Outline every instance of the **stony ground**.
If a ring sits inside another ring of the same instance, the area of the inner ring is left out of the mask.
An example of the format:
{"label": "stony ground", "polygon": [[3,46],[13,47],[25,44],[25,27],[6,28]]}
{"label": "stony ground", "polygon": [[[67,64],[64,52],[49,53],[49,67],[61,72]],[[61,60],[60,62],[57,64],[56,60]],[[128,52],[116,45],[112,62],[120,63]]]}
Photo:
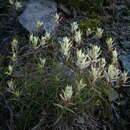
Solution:
{"label": "stony ground", "polygon": [[[130,70],[130,13],[126,11],[126,8],[128,8],[124,5],[117,5],[116,10],[117,12],[114,17],[111,18],[113,19],[108,19],[104,20],[104,26],[105,32],[106,32],[112,35],[115,39],[116,43],[116,47],[118,51],[119,55],[119,59],[121,64],[122,69]],[[9,44],[13,37],[18,36],[22,37],[21,44],[23,45],[27,42],[25,34],[29,35],[28,34],[28,33],[19,23],[17,17],[18,16],[16,12],[11,8],[0,8],[1,11],[2,9],[2,13],[0,15],[0,57],[4,57],[8,55],[9,47],[10,49],[10,44]],[[113,105],[115,112],[114,118],[115,122],[122,124],[126,129],[123,130],[127,130],[130,126],[130,85],[129,83],[127,87],[122,88],[115,93],[115,95],[117,95],[113,104]],[[0,102],[1,100],[0,106],[3,106],[7,109],[0,109],[0,112],[3,113],[3,114],[0,114],[0,120],[4,118],[2,117],[6,118],[5,121],[12,120],[10,116],[12,114],[9,106],[3,96],[0,96]],[[4,113],[6,113],[7,110],[8,112],[10,114],[4,117]],[[2,82],[3,76],[2,78],[0,74],[0,79]],[[6,65],[6,61],[5,59],[3,63]],[[2,121],[2,124],[6,124],[6,123]],[[120,94],[121,98],[119,100],[119,96]],[[5,126],[2,126],[4,129],[4,127],[7,129]],[[2,74],[2,70],[0,70],[0,71]],[[1,125],[1,121],[0,124]]]}

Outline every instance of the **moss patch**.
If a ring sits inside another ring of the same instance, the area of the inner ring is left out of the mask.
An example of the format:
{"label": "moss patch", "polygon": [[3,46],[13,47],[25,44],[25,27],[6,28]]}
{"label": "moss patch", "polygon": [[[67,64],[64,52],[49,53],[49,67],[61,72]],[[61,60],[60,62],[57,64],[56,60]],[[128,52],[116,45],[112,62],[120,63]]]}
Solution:
{"label": "moss patch", "polygon": [[86,20],[82,23],[79,25],[80,29],[84,32],[85,31],[89,28],[93,29],[91,30],[96,30],[97,27],[101,26],[101,20],[99,19],[89,19],[91,20]]}

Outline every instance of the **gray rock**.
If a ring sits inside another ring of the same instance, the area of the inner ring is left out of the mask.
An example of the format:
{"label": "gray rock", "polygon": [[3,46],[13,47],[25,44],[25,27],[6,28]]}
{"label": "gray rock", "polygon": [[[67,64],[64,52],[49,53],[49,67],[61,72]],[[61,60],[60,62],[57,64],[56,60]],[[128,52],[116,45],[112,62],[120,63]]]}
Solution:
{"label": "gray rock", "polygon": [[112,88],[111,98],[113,102],[114,102],[119,99],[119,95],[117,91],[113,89]]}
{"label": "gray rock", "polygon": [[130,16],[124,16],[123,19],[124,20],[127,22],[130,22]]}
{"label": "gray rock", "polygon": [[126,9],[126,5],[121,4],[117,4],[116,6],[115,4],[115,8],[119,11],[124,10]]}
{"label": "gray rock", "polygon": [[122,64],[123,69],[127,71],[128,71],[128,75],[130,76],[130,53],[125,54],[127,55],[121,55],[119,58]]}
{"label": "gray rock", "polygon": [[59,8],[66,14],[70,16],[72,14],[71,11],[62,4],[59,4]]}
{"label": "gray rock", "polygon": [[23,27],[27,29],[30,33],[34,33],[36,30],[36,23],[39,21],[44,23],[43,28],[42,26],[41,31],[45,30],[51,33],[54,32],[57,26],[57,24],[55,20],[55,15],[57,11],[57,4],[55,2],[48,0],[30,0],[26,5],[26,7],[24,11],[19,18],[18,17],[20,23],[21,23]]}
{"label": "gray rock", "polygon": [[4,0],[0,0],[0,9],[3,8],[4,8],[5,4],[6,4]]}
{"label": "gray rock", "polygon": [[73,69],[69,67],[65,64],[62,62],[58,63],[57,64],[52,70],[52,75],[54,75],[60,77],[60,79],[66,79],[66,83],[69,83],[67,82],[71,83],[76,81],[76,75]]}
{"label": "gray rock", "polygon": [[130,41],[125,41],[127,40],[123,41],[122,40],[121,45],[124,47],[122,48],[129,49],[130,49]]}
{"label": "gray rock", "polygon": [[129,8],[130,6],[130,0],[124,0],[124,1]]}
{"label": "gray rock", "polygon": [[14,114],[12,108],[12,107],[9,103],[5,96],[0,94],[0,130],[13,130],[14,128]]}
{"label": "gray rock", "polygon": [[74,79],[73,75],[74,77],[74,71],[66,65],[65,64],[61,62],[62,63],[57,64],[57,65],[55,69],[55,70],[58,74],[58,71],[64,74],[64,76],[66,76],[72,78],[73,76],[73,80]]}

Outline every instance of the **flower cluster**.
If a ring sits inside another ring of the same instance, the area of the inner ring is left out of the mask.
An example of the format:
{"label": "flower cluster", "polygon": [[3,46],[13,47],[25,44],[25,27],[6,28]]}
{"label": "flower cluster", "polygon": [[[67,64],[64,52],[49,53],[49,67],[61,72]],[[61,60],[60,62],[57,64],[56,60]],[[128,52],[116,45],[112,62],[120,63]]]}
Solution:
{"label": "flower cluster", "polygon": [[90,57],[81,50],[77,50],[77,60],[76,64],[81,70],[86,68],[90,65],[91,61],[90,63]]}
{"label": "flower cluster", "polygon": [[39,32],[44,23],[41,21],[37,21],[36,26],[35,24],[37,32]]}
{"label": "flower cluster", "polygon": [[99,47],[95,45],[91,47],[93,48],[89,50],[88,54],[91,58],[92,59],[95,61],[99,58],[100,54],[101,54],[100,47]]}
{"label": "flower cluster", "polygon": [[60,94],[60,96],[64,102],[69,102],[71,99],[73,95],[73,91],[72,86],[69,85],[68,84],[63,92],[63,94]]}
{"label": "flower cluster", "polygon": [[46,59],[40,58],[39,59],[40,61],[38,65],[39,68],[42,69],[44,68],[46,61]]}
{"label": "flower cluster", "polygon": [[82,34],[80,30],[79,30],[75,32],[75,36],[74,37],[76,43],[79,44],[81,43],[82,39]]}
{"label": "flower cluster", "polygon": [[97,28],[96,34],[97,38],[101,39],[103,34],[103,29],[99,28]]}
{"label": "flower cluster", "polygon": [[113,65],[109,65],[108,69],[106,73],[106,78],[108,82],[112,82],[118,80],[119,78],[120,72],[121,74],[120,70]]}
{"label": "flower cluster", "polygon": [[71,32],[74,33],[78,30],[78,23],[77,22],[73,22],[71,25]]}
{"label": "flower cluster", "polygon": [[31,34],[29,39],[33,48],[36,49],[38,47],[39,37],[37,37],[32,34],[32,36]]}
{"label": "flower cluster", "polygon": [[68,37],[64,37],[62,42],[61,43],[62,52],[63,54],[66,58],[67,60],[69,58],[70,54],[70,48],[71,50],[72,43]]}
{"label": "flower cluster", "polygon": [[71,25],[71,31],[73,35],[74,33],[74,39],[77,44],[80,45],[82,40],[82,32],[81,32],[77,23],[78,22],[73,22]]}
{"label": "flower cluster", "polygon": [[112,51],[114,43],[114,41],[111,37],[107,39],[106,42],[109,50]]}

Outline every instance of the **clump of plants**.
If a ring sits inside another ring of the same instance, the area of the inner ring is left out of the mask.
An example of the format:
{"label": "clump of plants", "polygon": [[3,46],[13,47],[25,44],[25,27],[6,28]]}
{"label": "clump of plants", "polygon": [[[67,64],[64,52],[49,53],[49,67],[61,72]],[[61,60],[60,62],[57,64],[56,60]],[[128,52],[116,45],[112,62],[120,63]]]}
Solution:
{"label": "clump of plants", "polygon": [[[6,74],[9,78],[8,77],[7,85],[5,89],[9,94],[8,99],[10,103],[14,105],[15,123],[16,124],[15,128],[20,130],[44,128],[45,129],[49,128],[56,129],[79,129],[83,127],[91,129],[98,129],[102,127],[100,123],[112,121],[112,99],[111,94],[115,86],[116,88],[122,87],[126,83],[127,79],[127,72],[122,72],[119,68],[118,59],[118,55],[116,49],[114,49],[114,42],[112,38],[107,39],[105,43],[108,49],[111,54],[111,61],[112,62],[108,63],[106,57],[103,57],[103,53],[102,44],[97,44],[97,43],[87,46],[85,40],[86,39],[90,39],[92,38],[100,42],[103,36],[104,30],[98,27],[94,32],[89,27],[86,31],[85,36],[79,28],[79,25],[75,22],[71,24],[71,34],[62,38],[63,39],[59,41],[55,41],[49,32],[46,32],[44,36],[40,37],[32,35],[30,35],[29,40],[28,51],[22,55],[18,54],[18,49],[19,43],[15,38],[12,42],[12,49],[11,53],[10,62]],[[84,122],[90,122],[87,124]]]}

